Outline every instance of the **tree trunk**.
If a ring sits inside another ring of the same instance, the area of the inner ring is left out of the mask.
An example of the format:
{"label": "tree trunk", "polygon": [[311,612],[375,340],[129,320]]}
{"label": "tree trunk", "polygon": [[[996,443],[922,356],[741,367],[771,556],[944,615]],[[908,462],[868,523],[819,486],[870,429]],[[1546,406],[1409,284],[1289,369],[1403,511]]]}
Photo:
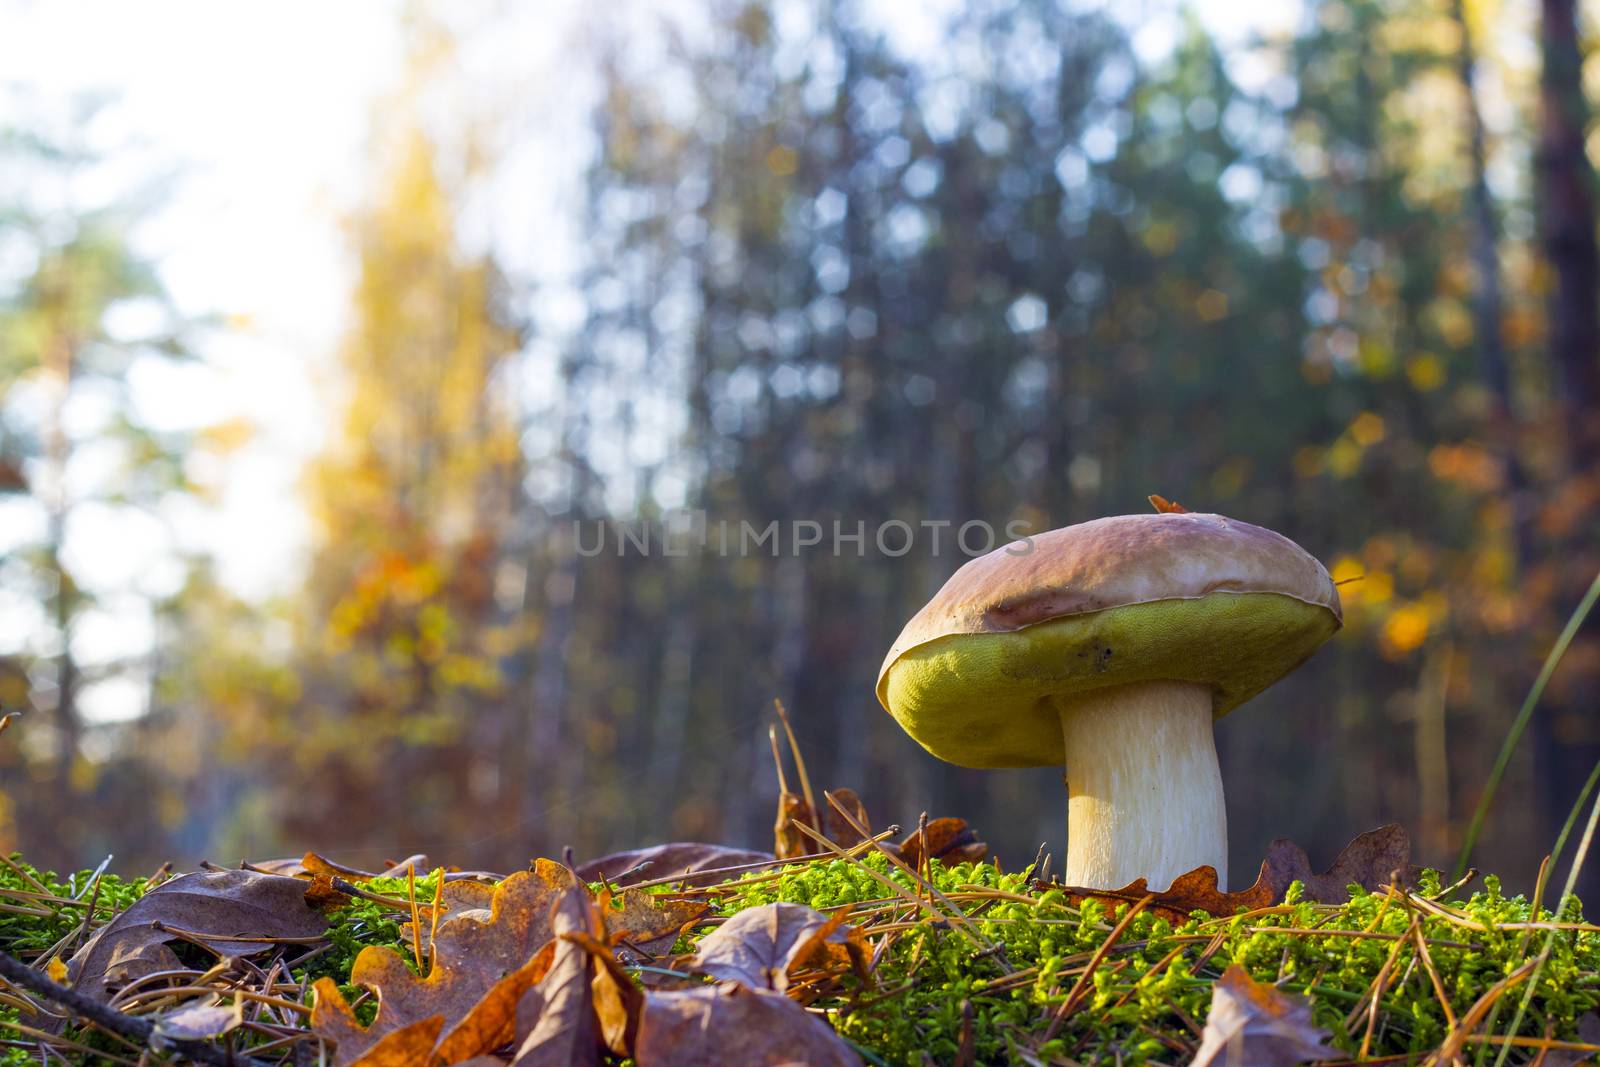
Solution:
{"label": "tree trunk", "polygon": [[51,311],[53,337],[47,347],[43,366],[54,393],[46,429],[44,499],[47,516],[47,567],[56,582],[49,606],[60,645],[55,664],[57,738],[56,769],[58,795],[71,796],[77,792],[72,775],[83,730],[77,706],[79,674],[72,650],[71,629],[76,607],[77,588],[62,559],[70,500],[66,478],[72,447],[66,426],[66,412],[77,362],[67,311],[73,296],[71,279],[63,264],[47,279],[46,305]]}
{"label": "tree trunk", "polygon": [[1589,475],[1600,456],[1600,262],[1595,236],[1594,176],[1584,149],[1588,110],[1583,93],[1576,0],[1542,0],[1541,140],[1537,161],[1541,240],[1553,277],[1550,291],[1549,342],[1561,395],[1561,406],[1569,438],[1569,453],[1573,472]]}
{"label": "tree trunk", "polygon": [[[1594,175],[1584,150],[1588,111],[1583,92],[1576,0],[1541,0],[1543,68],[1541,78],[1541,134],[1536,163],[1540,237],[1549,272],[1548,340],[1558,414],[1567,435],[1567,477],[1579,483],[1596,479],[1600,455],[1600,256],[1596,249]],[[1556,723],[1588,714],[1600,682],[1593,674],[1574,680],[1534,719],[1535,760],[1543,787],[1546,829],[1553,835],[1600,751],[1600,743],[1556,737]],[[1593,574],[1593,532],[1581,521],[1551,544],[1560,585],[1554,607],[1558,621],[1571,611]],[[1578,887],[1582,896],[1592,897],[1600,888],[1600,873],[1586,872]],[[1584,631],[1592,641],[1599,624],[1592,616]],[[1591,494],[1595,486],[1569,483],[1568,488]]]}

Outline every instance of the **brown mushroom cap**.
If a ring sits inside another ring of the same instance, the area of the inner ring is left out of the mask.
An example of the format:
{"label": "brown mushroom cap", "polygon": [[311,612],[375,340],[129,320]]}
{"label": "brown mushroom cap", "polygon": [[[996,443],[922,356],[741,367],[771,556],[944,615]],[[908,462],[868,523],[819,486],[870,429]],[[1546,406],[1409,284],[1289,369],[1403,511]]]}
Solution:
{"label": "brown mushroom cap", "polygon": [[908,623],[884,660],[876,689],[881,703],[930,753],[971,768],[1060,764],[1066,761],[1055,699],[1111,686],[1162,679],[1210,686],[1219,718],[1299,665],[1343,623],[1338,593],[1324,567],[1295,543],[1273,531],[1214,514],[1169,513],[1105,518],[1049,532],[995,550],[964,565]]}

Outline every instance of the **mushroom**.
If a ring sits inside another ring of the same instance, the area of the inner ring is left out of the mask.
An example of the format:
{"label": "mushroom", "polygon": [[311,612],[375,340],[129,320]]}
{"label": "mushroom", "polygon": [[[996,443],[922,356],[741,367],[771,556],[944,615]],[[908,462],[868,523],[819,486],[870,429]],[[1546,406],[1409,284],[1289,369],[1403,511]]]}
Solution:
{"label": "mushroom", "polygon": [[912,737],[937,758],[971,768],[1066,765],[1068,816],[1067,884],[1090,888],[1119,888],[1142,876],[1157,891],[1182,874],[1208,864],[1227,885],[1226,813],[1211,724],[1307,660],[1343,624],[1338,592],[1324,567],[1295,543],[1272,531],[1214,514],[1166,513],[1098,519],[1012,543],[964,564],[908,623],[889,651],[878,678],[878,699]]}

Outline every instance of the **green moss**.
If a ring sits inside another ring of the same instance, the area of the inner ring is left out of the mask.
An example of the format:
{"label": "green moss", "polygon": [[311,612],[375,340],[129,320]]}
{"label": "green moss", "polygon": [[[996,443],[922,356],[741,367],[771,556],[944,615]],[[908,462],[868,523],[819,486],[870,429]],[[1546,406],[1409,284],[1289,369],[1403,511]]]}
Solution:
{"label": "green moss", "polygon": [[[410,938],[405,936],[402,926],[410,920],[409,913],[372,900],[354,897],[347,904],[328,912],[330,949],[312,956],[303,966],[290,968],[296,981],[304,979],[308,986],[323,976],[336,980],[347,1001],[354,1002],[365,990],[348,982],[355,958],[367,946],[382,946],[396,951],[413,971],[417,971]],[[408,890],[407,881],[402,878],[376,878],[362,885],[374,894],[405,900]],[[422,904],[432,902],[440,870],[417,878],[415,884],[416,899]],[[370,998],[354,1007],[357,1018],[365,1024],[370,1024],[377,1010],[377,1000]]]}
{"label": "green moss", "polygon": [[[356,956],[369,944],[393,948],[414,968],[410,942],[402,933],[402,924],[410,919],[407,913],[377,902],[358,898],[329,912],[328,949],[310,954],[305,964],[292,968],[293,978],[310,982],[325,976],[334,978],[351,1001],[364,992],[347,981]],[[46,916],[0,912],[0,948],[26,960],[35,960],[79,926],[86,908],[40,907],[50,913]],[[126,880],[107,873],[101,876],[95,914],[101,921],[129,906],[146,892],[146,879]],[[14,862],[53,896],[89,901],[95,874],[88,870],[64,877],[32,867],[13,855]],[[366,885],[375,894],[404,899],[408,891],[405,878],[379,878]],[[28,880],[11,868],[0,864],[0,890],[36,892]],[[0,1048],[0,1067],[22,1067],[39,1062],[36,1055],[21,1049]],[[417,879],[415,891],[420,902],[432,901],[439,872]],[[376,1011],[376,1001],[371,998],[356,1007],[357,1016],[369,1024]],[[19,1017],[14,1010],[0,1005],[0,1020],[16,1023]],[[17,897],[0,896],[0,903],[17,905],[25,902]],[[95,1046],[97,1036],[91,1033],[78,1039]]]}
{"label": "green moss", "polygon": [[[1183,1019],[1203,1021],[1210,1007],[1212,981],[1231,963],[1242,964],[1256,979],[1311,996],[1315,1022],[1333,1032],[1333,1043],[1354,1054],[1364,1037],[1364,1021],[1347,1031],[1345,1021],[1413,920],[1405,907],[1380,895],[1360,894],[1338,909],[1298,901],[1298,886],[1289,904],[1274,913],[1214,925],[1202,912],[1177,925],[1157,916],[1137,915],[1108,959],[1095,972],[1092,991],[1041,1051],[1089,1064],[1173,1059],[1169,1040],[1194,1040]],[[978,954],[972,942],[949,924],[925,923],[901,936],[876,973],[876,991],[903,991],[872,1004],[873,992],[829,1004],[840,1032],[893,1064],[920,1064],[923,1051],[940,1063],[954,1062],[960,1038],[963,1001],[971,1001],[979,1063],[1006,1063],[1017,1045],[1033,1046],[1091,954],[1102,945],[1124,908],[1109,913],[1094,901],[1072,908],[1057,891],[1039,893],[990,865],[933,866],[933,883],[947,895],[975,886],[1028,898],[962,902],[982,938],[1003,946],[1004,961],[1017,971],[1035,971],[1025,981],[1007,980],[1000,959]],[[1459,1016],[1490,986],[1537,952],[1543,941],[1503,927],[1535,918],[1523,897],[1505,897],[1493,878],[1467,901],[1451,904],[1466,920],[1489,928],[1481,934],[1443,918],[1423,916],[1420,924],[1453,1011]],[[1591,932],[1561,935],[1539,982],[1522,1034],[1573,1036],[1579,1016],[1600,1005],[1600,940]],[[1401,975],[1381,1002],[1369,1055],[1423,1054],[1446,1036],[1445,1016],[1423,967],[1408,967],[1409,950],[1399,959]],[[725,913],[781,899],[826,908],[884,899],[887,889],[858,865],[835,860],[740,889],[718,905]],[[909,879],[875,856],[866,863],[909,889]],[[1219,930],[1223,944],[1203,965],[1198,959]],[[1340,931],[1364,931],[1377,937],[1342,937]],[[1564,918],[1576,921],[1581,911],[1575,903]],[[1438,892],[1436,874],[1423,890]]]}
{"label": "green moss", "polygon": [[[34,867],[12,853],[11,864],[0,864],[0,905],[46,912],[42,915],[0,910],[0,949],[31,962],[57,947],[82,924],[92,898],[96,918],[102,920],[125,908],[144,893],[146,879],[126,880],[112,874],[100,874],[96,890],[96,873],[87,869],[63,877]],[[37,1053],[18,1048],[0,1047],[0,1067],[25,1067],[39,1062]],[[81,902],[81,906],[63,906],[18,895],[37,893],[41,885],[48,896]],[[0,1005],[0,1022],[15,1024],[20,1020],[17,1010]],[[0,1026],[0,1039],[11,1039],[17,1035],[7,1026]],[[101,1048],[100,1039],[84,1042]]]}
{"label": "green moss", "polygon": [[[0,948],[25,957],[32,957],[51,949],[81,924],[91,898],[95,901],[95,915],[100,920],[125,908],[144,893],[146,879],[126,880],[109,873],[100,875],[97,892],[95,871],[85,870],[64,877],[36,869],[14,854],[10,858],[15,867],[0,863],[0,905],[49,911],[49,916],[38,916],[0,910]],[[41,885],[50,896],[81,902],[81,906],[61,906],[35,901],[17,894],[38,892],[35,883]]]}
{"label": "green moss", "polygon": [[[961,1036],[964,1002],[971,1002],[978,1064],[1016,1062],[1013,1049],[1037,1047],[1051,1016],[1125,910],[1069,903],[1059,891],[1039,891],[990,864],[933,864],[934,886],[960,905],[977,937],[1000,948],[999,954],[982,955],[972,939],[950,922],[921,922],[897,935],[865,989],[848,977],[841,995],[820,1002],[846,1039],[885,1064],[953,1063]],[[1136,916],[1096,972],[1081,1006],[1039,1051],[1085,1064],[1181,1060],[1178,1043],[1195,1041],[1187,1020],[1204,1023],[1215,977],[1237,962],[1256,978],[1311,997],[1315,1022],[1331,1031],[1333,1044],[1354,1054],[1365,1035],[1365,1012],[1347,1030],[1346,1021],[1415,917],[1399,899],[1357,892],[1349,904],[1333,907],[1303,902],[1295,886],[1283,908],[1218,922],[1200,912],[1179,924],[1151,914]],[[1459,920],[1416,913],[1442,986],[1458,1018],[1488,988],[1542,949],[1546,932],[1518,929],[1515,924],[1552,919],[1489,877],[1482,890],[1449,905]],[[893,897],[905,919],[913,912],[877,875],[913,892],[912,880],[875,855],[862,864],[841,860],[793,868],[777,878],[753,873],[717,888],[714,910],[724,915],[781,899],[827,910],[850,906],[862,924],[885,919],[881,902]],[[1520,1031],[1525,1035],[1573,1037],[1579,1017],[1600,1006],[1600,934],[1568,930],[1557,936]],[[1422,1057],[1446,1035],[1445,1014],[1409,942],[1400,942],[1395,976],[1379,1007],[1368,1055]],[[293,969],[296,978],[332,977],[352,1000],[362,992],[347,983],[356,956],[368,945],[384,945],[411,959],[405,910],[357,898],[330,912],[329,947]],[[77,917],[50,915],[0,917],[0,947],[33,959],[76,925]],[[144,882],[102,879],[103,916],[136,900]],[[26,868],[54,894],[83,898],[89,871],[63,879]],[[369,885],[377,893],[404,900],[405,881],[380,878]],[[22,1050],[0,1048],[0,1067],[37,1063]],[[431,900],[438,873],[417,880],[417,899]],[[1495,1030],[1505,1034],[1516,1005],[1508,996]],[[24,888],[19,875],[0,869],[0,887]],[[1438,895],[1438,877],[1429,873],[1422,894]],[[377,1005],[369,998],[357,1011],[368,1022]],[[1562,919],[1578,922],[1582,909],[1573,901]],[[680,940],[679,951],[692,951],[698,932]],[[16,1014],[0,1007],[0,1019],[15,1021]],[[1219,933],[1220,940],[1210,956],[1201,957]]]}

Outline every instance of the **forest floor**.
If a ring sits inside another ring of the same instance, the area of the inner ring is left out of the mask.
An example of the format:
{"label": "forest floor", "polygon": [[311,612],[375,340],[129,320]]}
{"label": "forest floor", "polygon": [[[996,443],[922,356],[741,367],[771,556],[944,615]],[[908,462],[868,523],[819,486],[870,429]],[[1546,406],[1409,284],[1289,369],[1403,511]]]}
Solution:
{"label": "forest floor", "polygon": [[[511,876],[444,869],[416,856],[378,872],[355,871],[309,853],[304,858],[127,881],[99,870],[58,877],[10,857],[0,869],[0,1063],[441,1065],[942,1064],[1298,1063],[1302,1061],[1573,1064],[1600,1050],[1600,930],[1542,873],[1532,899],[1502,894],[1497,878],[1469,875],[1448,886],[1438,873],[1409,867],[1406,835],[1393,826],[1359,836],[1329,871],[1315,874],[1294,845],[1275,844],[1250,890],[1223,894],[1206,867],[1162,890],[1077,891],[1050,878],[1048,855],[1009,871],[960,819],[923,820],[913,833],[871,832],[858,799],[846,789],[814,799],[784,795],[774,856],[707,845],[666,844],[575,867],[542,859]],[[1593,831],[1576,846],[1580,864]]]}
{"label": "forest floor", "polygon": [[[1280,1067],[1303,1062],[1569,1066],[1600,1054],[1600,926],[1586,922],[1573,890],[1600,825],[1599,767],[1578,799],[1527,897],[1503,894],[1499,879],[1464,867],[1504,765],[1576,625],[1568,626],[1515,721],[1467,836],[1460,878],[1411,866],[1409,838],[1395,825],[1362,833],[1321,873],[1291,841],[1274,842],[1250,888],[1227,893],[1205,866],[1154,892],[1141,880],[1114,891],[1061,885],[1043,848],[1026,866],[1008,868],[961,818],[919,818],[915,830],[876,828],[853,790],[814,791],[780,704],[800,791],[791,793],[773,728],[780,792],[772,853],[693,843],[667,843],[578,864],[538,858],[518,873],[463,871],[414,856],[368,872],[308,852],[302,857],[128,880],[102,869],[62,877],[0,854],[0,1064],[144,1065],[162,1062],[333,1067],[813,1065],[1181,1064]],[[1572,843],[1559,891],[1553,873]]]}

